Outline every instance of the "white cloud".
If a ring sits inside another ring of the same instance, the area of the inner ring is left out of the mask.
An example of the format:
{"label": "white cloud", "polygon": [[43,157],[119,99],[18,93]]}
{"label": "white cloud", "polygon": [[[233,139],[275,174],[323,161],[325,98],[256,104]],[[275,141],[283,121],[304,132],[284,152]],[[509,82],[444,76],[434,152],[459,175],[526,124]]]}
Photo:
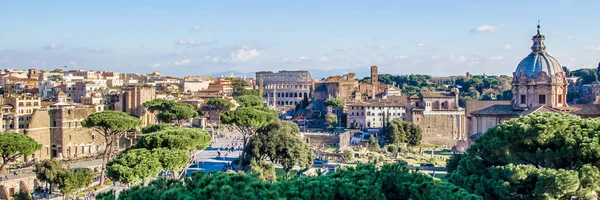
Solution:
{"label": "white cloud", "polygon": [[442,59],[441,58],[441,57],[436,55],[434,56],[432,56],[431,59],[436,60]]}
{"label": "white cloud", "polygon": [[191,63],[191,61],[187,59],[184,60],[180,61],[178,61],[174,62],[174,64],[175,66],[184,65]]}
{"label": "white cloud", "polygon": [[496,26],[492,25],[490,25],[484,24],[486,25],[482,25],[475,28],[471,29],[471,32],[489,32],[494,31],[499,27],[505,27],[505,25],[504,24],[500,24]]}
{"label": "white cloud", "polygon": [[393,56],[392,59],[406,59],[410,57],[405,55],[401,55],[399,56]]}
{"label": "white cloud", "polygon": [[417,46],[418,47],[424,47],[426,45],[422,43],[418,43]]}
{"label": "white cloud", "polygon": [[385,45],[384,44],[380,44],[376,47],[380,49],[386,48],[385,47]]}
{"label": "white cloud", "polygon": [[107,51],[100,49],[96,48],[92,48],[78,47],[80,48],[76,48],[73,50],[86,52],[93,53],[103,53]]}
{"label": "white cloud", "polygon": [[200,30],[200,25],[196,25],[192,27],[192,30]]}
{"label": "white cloud", "polygon": [[599,51],[600,51],[600,46],[593,46],[589,48],[590,50]]}
{"label": "white cloud", "polygon": [[504,49],[509,50],[513,47],[509,44],[505,44],[504,47]]}
{"label": "white cloud", "polygon": [[150,66],[154,67],[159,67],[162,65],[159,63],[155,63]]}
{"label": "white cloud", "polygon": [[175,43],[175,44],[182,45],[192,46],[193,45],[207,45],[215,43],[212,41],[208,41],[192,40],[180,40]]}
{"label": "white cloud", "polygon": [[505,58],[501,55],[497,56],[495,56],[489,57],[489,60],[494,61],[504,60],[503,59]]}
{"label": "white cloud", "polygon": [[304,56],[300,56],[298,57],[294,57],[284,58],[283,57],[282,62],[287,63],[298,63],[306,60],[307,58]]}
{"label": "white cloud", "polygon": [[233,62],[246,62],[261,55],[264,51],[265,50],[260,50],[255,48],[251,48],[245,45],[231,52],[230,53],[230,60]]}
{"label": "white cloud", "polygon": [[64,47],[62,44],[51,44],[53,45],[46,46],[45,49],[48,50],[56,49],[60,49]]}
{"label": "white cloud", "polygon": [[316,58],[320,61],[328,61],[329,60],[327,56],[324,56]]}

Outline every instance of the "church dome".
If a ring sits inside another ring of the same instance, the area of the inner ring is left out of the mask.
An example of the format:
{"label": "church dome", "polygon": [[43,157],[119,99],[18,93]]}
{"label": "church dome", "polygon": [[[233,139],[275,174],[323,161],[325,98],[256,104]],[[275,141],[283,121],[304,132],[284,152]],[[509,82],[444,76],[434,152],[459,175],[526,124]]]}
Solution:
{"label": "church dome", "polygon": [[533,44],[531,48],[532,52],[519,63],[517,68],[513,75],[516,77],[518,77],[522,71],[528,77],[536,78],[540,72],[544,72],[550,77],[554,76],[556,73],[563,72],[562,67],[557,60],[546,52],[546,47],[544,42],[545,36],[540,34],[540,26],[538,25],[537,35],[534,35],[532,39],[533,40]]}

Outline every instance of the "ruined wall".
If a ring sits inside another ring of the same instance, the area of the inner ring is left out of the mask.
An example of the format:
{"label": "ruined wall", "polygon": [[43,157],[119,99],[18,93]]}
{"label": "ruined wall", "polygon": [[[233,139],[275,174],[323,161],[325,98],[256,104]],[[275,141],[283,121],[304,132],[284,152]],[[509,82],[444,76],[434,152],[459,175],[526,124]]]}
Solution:
{"label": "ruined wall", "polygon": [[423,134],[422,143],[427,143],[441,145],[448,145],[448,147],[454,146],[459,138],[459,134],[460,116],[450,115],[423,115],[417,124],[423,130]]}
{"label": "ruined wall", "polygon": [[38,109],[34,111],[31,117],[29,129],[25,130],[25,134],[33,139],[37,142],[42,145],[41,149],[33,154],[32,157],[36,160],[50,159],[51,157],[50,151],[51,149],[50,124],[51,119],[49,114],[48,109]]}
{"label": "ruined wall", "polygon": [[34,189],[34,187],[39,186],[41,185],[39,181],[37,181],[33,176],[31,177],[22,178],[18,179],[6,180],[0,182],[0,199],[11,199],[12,196],[20,192],[22,192],[30,194]]}
{"label": "ruined wall", "polygon": [[63,158],[72,158],[92,155],[99,151],[102,146],[102,138],[90,129],[82,127],[81,121],[94,112],[93,108],[61,108],[50,110],[50,114],[53,120],[51,129],[52,135],[52,144],[56,146],[56,153],[62,153]]}

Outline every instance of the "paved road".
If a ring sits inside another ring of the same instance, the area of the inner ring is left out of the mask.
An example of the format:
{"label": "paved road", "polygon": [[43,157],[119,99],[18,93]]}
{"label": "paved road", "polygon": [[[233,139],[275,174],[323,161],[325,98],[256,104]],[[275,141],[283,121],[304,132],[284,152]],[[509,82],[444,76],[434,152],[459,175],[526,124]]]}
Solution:
{"label": "paved road", "polygon": [[[227,132],[224,134],[228,137],[222,138],[217,138],[210,147],[204,150],[197,153],[195,159],[198,164],[190,167],[187,173],[190,174],[196,171],[202,171],[206,172],[219,171],[228,163],[238,158],[242,151],[227,152],[224,148],[228,147],[235,146],[241,147],[243,145],[242,136],[239,132]],[[217,160],[218,152],[222,153],[221,154],[221,158]]]}

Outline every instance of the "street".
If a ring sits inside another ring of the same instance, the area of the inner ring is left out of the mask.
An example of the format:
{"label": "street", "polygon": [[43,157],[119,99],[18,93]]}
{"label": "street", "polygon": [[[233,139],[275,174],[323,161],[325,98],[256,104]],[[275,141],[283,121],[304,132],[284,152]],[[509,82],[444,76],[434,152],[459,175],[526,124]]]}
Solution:
{"label": "street", "polygon": [[[195,159],[198,165],[193,165],[188,169],[187,173],[188,175],[194,172],[199,171],[208,172],[217,171],[221,171],[224,166],[228,163],[238,158],[242,151],[240,150],[236,150],[232,152],[225,150],[226,147],[232,148],[232,142],[234,147],[239,147],[243,146],[242,135],[235,131],[233,132],[226,132],[224,137],[213,140],[213,144],[204,150],[197,153]],[[218,153],[220,151],[221,158],[217,159]]]}

